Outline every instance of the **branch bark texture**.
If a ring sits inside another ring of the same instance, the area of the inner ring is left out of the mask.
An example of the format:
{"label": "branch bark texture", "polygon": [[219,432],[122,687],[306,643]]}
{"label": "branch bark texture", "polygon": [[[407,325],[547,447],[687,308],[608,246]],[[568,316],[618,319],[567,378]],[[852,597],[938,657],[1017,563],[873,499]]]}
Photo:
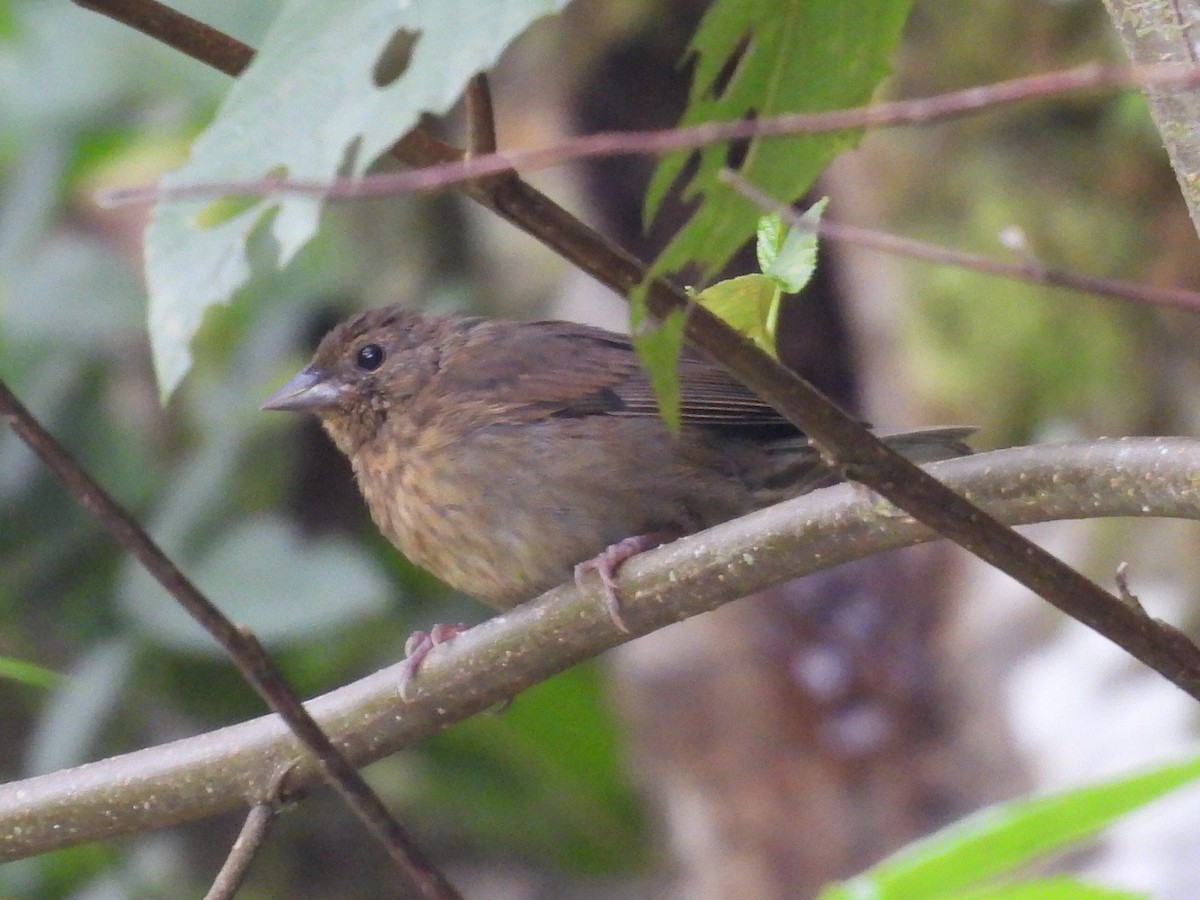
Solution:
{"label": "branch bark texture", "polygon": [[[780,504],[635,557],[621,570],[624,610],[632,635],[620,633],[609,617],[600,591],[563,586],[468,631],[430,653],[407,701],[399,696],[399,665],[312,700],[307,707],[349,761],[361,766],[413,744],[617,644],[786,580],[882,551],[935,539],[935,533],[875,494],[855,485],[838,485]],[[0,861],[196,819],[269,798],[281,769],[289,766],[288,783],[293,790],[318,784],[317,763],[277,716],[267,716],[209,733],[0,787]],[[1110,516],[1200,518],[1200,440],[1180,438],[1133,438],[999,451],[939,463],[929,467],[942,480],[1008,524]],[[1136,627],[1166,645],[1174,640],[1174,629],[1136,611]]]}
{"label": "branch bark texture", "polygon": [[[1105,0],[1105,4],[1128,56],[1134,64],[1160,64],[1165,63],[1196,64],[1200,57],[1200,0]],[[1192,86],[1147,85],[1143,90],[1149,102],[1152,114],[1169,156],[1195,228],[1200,234],[1200,90]]]}

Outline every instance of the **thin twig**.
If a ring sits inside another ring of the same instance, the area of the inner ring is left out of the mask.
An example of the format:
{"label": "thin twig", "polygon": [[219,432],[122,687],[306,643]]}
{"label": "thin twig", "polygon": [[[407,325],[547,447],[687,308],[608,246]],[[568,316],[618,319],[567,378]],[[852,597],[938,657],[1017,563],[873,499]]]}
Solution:
{"label": "thin twig", "polygon": [[413,842],[354,767],[350,765],[287,686],[285,680],[253,634],[235,625],[182,573],[132,517],[80,465],[28,411],[0,379],[0,416],[6,419],[16,434],[35,452],[81,504],[95,515],[105,529],[217,640],[269,707],[279,714],[318,759],[328,781],[382,845],[400,869],[426,898],[454,898],[460,896]]}
{"label": "thin twig", "polygon": [[214,68],[233,76],[240,74],[249,64],[255,54],[251,47],[199,21],[160,3],[143,0],[72,0],[76,5],[113,19],[189,56],[201,59]]}
{"label": "thin twig", "polygon": [[1200,83],[1200,67],[1176,65],[1162,66],[1119,67],[1090,64],[1073,69],[1024,77],[933,96],[827,112],[789,114],[768,118],[711,123],[665,130],[606,132],[571,138],[549,147],[467,156],[460,161],[428,166],[413,171],[380,173],[355,179],[335,179],[319,182],[278,178],[220,181],[162,188],[153,184],[102,191],[100,200],[107,205],[175,199],[205,199],[227,195],[265,196],[283,193],[332,199],[344,199],[430,192],[511,170],[529,172],[584,159],[629,155],[661,155],[736,140],[939,122],[1030,101],[1084,91],[1153,86],[1189,87]]}
{"label": "thin twig", "polygon": [[1128,561],[1123,561],[1118,564],[1115,575],[1118,597],[1129,606],[1141,614],[1146,615],[1145,610],[1140,601],[1139,597],[1132,592],[1128,584],[1129,566]]}
{"label": "thin twig", "polygon": [[466,112],[468,124],[468,159],[497,153],[497,136],[491,92],[487,74],[482,72],[472,77],[468,83],[466,93]]}
{"label": "thin twig", "polygon": [[268,795],[252,806],[243,825],[222,866],[205,896],[205,900],[232,900],[244,882],[254,858],[264,842],[284,802],[283,784],[294,766],[288,765],[281,768],[275,777]]}
{"label": "thin twig", "polygon": [[205,895],[204,900],[232,900],[245,881],[249,868],[266,837],[277,815],[277,810],[269,803],[263,802],[252,807],[223,865]]}
{"label": "thin twig", "polygon": [[821,237],[886,253],[969,270],[1024,282],[1064,288],[1130,302],[1195,311],[1200,310],[1200,293],[1180,288],[1159,288],[1130,281],[1085,275],[1045,266],[1035,261],[1011,262],[920,241],[885,232],[847,224],[823,218],[816,224],[798,215],[791,206],[778,202],[733,171],[725,168],[720,174],[721,180],[766,211],[774,212],[796,229],[815,232]]}

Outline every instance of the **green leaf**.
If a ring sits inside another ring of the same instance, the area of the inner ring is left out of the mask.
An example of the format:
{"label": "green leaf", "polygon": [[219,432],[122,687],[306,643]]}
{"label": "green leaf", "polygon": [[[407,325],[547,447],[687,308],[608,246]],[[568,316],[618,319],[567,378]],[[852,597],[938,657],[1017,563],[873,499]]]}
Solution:
{"label": "green leaf", "polygon": [[[696,54],[696,67],[688,106],[680,125],[851,107],[864,104],[887,71],[887,61],[898,40],[912,0],[718,0],[706,14],[689,48]],[[706,279],[722,267],[753,233],[761,209],[717,180],[718,172],[728,164],[728,147],[722,143],[699,151],[699,166],[684,193],[685,199],[703,198],[695,213],[654,264],[654,275],[676,272],[693,262],[699,265]],[[801,196],[832,157],[858,140],[858,132],[844,132],[749,141],[740,171],[743,177],[782,201],[790,203]],[[647,192],[646,219],[651,219],[670,186],[679,178],[691,154],[683,151],[663,158]],[[718,82],[736,60],[725,86]]]}
{"label": "green leaf", "polygon": [[[757,259],[764,274],[741,276],[717,282],[697,295],[696,300],[771,356],[777,358],[776,341],[779,310],[782,293],[797,293],[807,284],[815,270],[817,255],[817,236],[815,230],[786,229],[780,217],[770,213],[759,219],[757,231]],[[828,201],[823,197],[804,214],[804,219],[815,227]]]}
{"label": "green leaf", "polygon": [[800,218],[812,229],[792,228],[787,231],[778,251],[763,269],[764,274],[769,276],[779,284],[781,290],[786,293],[797,293],[805,287],[811,278],[817,264],[818,236],[815,229],[828,202],[828,197],[823,197],[812,205]]}
{"label": "green leaf", "polygon": [[758,221],[756,251],[759,268],[761,272],[766,272],[782,249],[787,230],[781,218],[773,212],[762,216]]}
{"label": "green leaf", "polygon": [[620,733],[605,695],[603,675],[594,663],[576,667],[522,693],[502,715],[477,716],[434,738],[423,749],[432,767],[427,783],[418,786],[423,807],[432,807],[455,828],[468,828],[476,841],[492,853],[515,853],[572,871],[596,874],[623,871],[645,863],[647,842],[642,818],[623,761]]}
{"label": "green leaf", "polygon": [[[250,627],[265,645],[280,645],[327,635],[347,625],[382,613],[393,591],[372,557],[355,544],[336,538],[306,540],[283,518],[264,515],[239,524],[222,533],[210,549],[184,566],[195,582],[234,622]],[[141,567],[131,564],[123,579],[120,594],[122,607],[134,622],[160,644],[188,651],[217,654],[221,652],[215,642]]]}
{"label": "green leaf", "polygon": [[686,315],[683,311],[676,311],[660,322],[652,317],[646,308],[644,288],[636,288],[630,293],[631,333],[633,345],[649,375],[661,416],[673,434],[681,428],[681,394],[677,364],[683,346]]}
{"label": "green leaf", "polygon": [[52,688],[59,684],[63,676],[54,670],[48,669],[33,663],[10,657],[0,656],[0,680],[6,680],[33,687],[42,688]]}
{"label": "green leaf", "polygon": [[16,21],[10,2],[0,2],[0,40],[7,40],[16,36],[18,32]]}
{"label": "green leaf", "polygon": [[115,709],[121,704],[137,656],[133,641],[121,637],[93,643],[73,666],[69,677],[61,681],[42,709],[32,732],[28,737],[25,755],[30,773],[41,774],[79,764],[93,757],[96,746]]}
{"label": "green leaf", "polygon": [[975,890],[960,891],[955,894],[954,900],[1147,900],[1147,895],[1141,892],[1113,889],[1093,884],[1068,876],[1058,876],[1049,878],[991,886]]}
{"label": "green leaf", "polygon": [[[359,175],[427,113],[443,114],[455,103],[469,77],[492,66],[508,43],[538,18],[561,8],[567,0],[409,0],[364,0],[351,4],[291,0],[273,23],[250,67],[234,84],[212,124],[195,142],[188,162],[162,179],[163,188],[216,182],[259,180],[280,172],[295,180],[325,185],[341,174]],[[167,201],[156,206],[146,236],[146,273],[150,294],[148,327],[161,394],[169,397],[191,366],[190,343],[208,306],[226,302],[252,275],[246,243],[259,224],[267,223],[277,248],[277,263],[286,264],[317,230],[321,200],[292,195],[259,199],[238,214],[212,222],[211,200]],[[393,79],[395,42],[411,44],[405,70]]]}
{"label": "green leaf", "polygon": [[753,274],[720,281],[701,292],[697,297],[697,301],[772,356],[776,357],[776,327],[780,294],[779,287],[773,279],[763,274]]}
{"label": "green leaf", "polygon": [[986,809],[913,844],[853,879],[823,890],[818,900],[849,900],[865,897],[887,900],[961,897],[963,889],[979,885],[982,880],[1012,872],[1015,868],[1089,838],[1121,816],[1200,777],[1200,756],[1183,762],[1169,764],[1145,773],[1044,797],[1022,799]]}

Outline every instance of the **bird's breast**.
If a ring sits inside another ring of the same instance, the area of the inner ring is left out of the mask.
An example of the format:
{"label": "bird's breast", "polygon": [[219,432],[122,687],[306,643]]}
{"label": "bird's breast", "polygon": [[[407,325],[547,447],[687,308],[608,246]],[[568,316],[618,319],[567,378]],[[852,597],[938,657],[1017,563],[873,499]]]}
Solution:
{"label": "bird's breast", "polygon": [[410,441],[393,440],[363,450],[354,463],[356,475],[375,522],[387,538],[410,560],[456,588],[502,609],[533,597],[568,578],[573,565],[607,545],[564,520],[569,504],[548,499],[546,475],[531,458],[527,433],[508,434],[506,429],[483,428],[449,439],[435,432]]}
{"label": "bird's breast", "polygon": [[454,429],[452,420],[365,446],[353,461],[360,485],[378,527],[411,560],[453,586],[500,608],[508,608],[570,579],[574,564],[593,558],[609,545],[631,536],[662,531],[686,533],[739,512],[747,502],[745,488],[721,465],[719,452],[702,444],[676,442],[657,419],[588,416],[521,422],[490,422],[476,428]]}

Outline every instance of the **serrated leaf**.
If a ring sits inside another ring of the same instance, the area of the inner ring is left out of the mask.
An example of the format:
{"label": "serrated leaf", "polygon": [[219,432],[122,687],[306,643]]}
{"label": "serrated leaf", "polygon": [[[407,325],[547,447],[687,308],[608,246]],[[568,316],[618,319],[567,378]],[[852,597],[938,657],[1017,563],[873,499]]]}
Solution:
{"label": "serrated leaf", "polygon": [[[408,0],[362,0],[351,5],[320,0],[290,0],[273,23],[253,61],[226,96],[212,125],[196,140],[187,163],[161,180],[162,187],[262,179],[282,172],[294,180],[326,185],[340,174],[359,175],[426,113],[443,114],[455,103],[470,76],[493,65],[509,42],[538,18],[561,8],[567,0]],[[278,264],[286,264],[317,230],[321,200],[291,195],[259,199],[243,212],[206,229],[198,220],[212,205],[210,200],[167,201],[156,206],[146,236],[146,274],[150,293],[149,316],[150,338],[161,394],[169,397],[191,365],[188,345],[210,305],[227,302],[251,275],[246,243],[257,226],[267,220],[278,251]],[[400,76],[377,87],[378,66],[394,35],[416,35],[406,69]]]}
{"label": "serrated leaf", "polygon": [[818,249],[818,236],[815,229],[828,202],[828,197],[823,197],[812,205],[800,218],[812,228],[790,228],[784,237],[780,248],[768,265],[763,268],[763,272],[774,280],[784,293],[797,293],[805,287],[811,278],[816,266]]}
{"label": "serrated leaf", "polygon": [[777,356],[776,349],[776,326],[780,296],[779,288],[773,279],[763,274],[751,274],[717,282],[697,295],[697,301],[773,357]]}
{"label": "serrated leaf", "polygon": [[[865,103],[884,74],[912,0],[718,0],[707,12],[688,51],[697,54],[689,104],[680,125],[851,107]],[[695,213],[654,263],[653,274],[674,273],[695,262],[706,279],[722,267],[752,234],[761,210],[716,178],[727,162],[728,148],[723,144],[701,149],[696,172],[684,191],[684,199],[703,197]],[[740,171],[743,177],[773,196],[790,203],[801,196],[832,157],[855,142],[859,132],[835,133],[749,141]],[[691,154],[683,151],[663,158],[648,190],[646,219],[652,218],[666,192],[682,172]],[[724,86],[717,84],[734,57],[737,61]]]}
{"label": "serrated leaf", "polygon": [[678,362],[683,345],[686,314],[682,311],[672,312],[663,322],[655,321],[646,308],[644,288],[635,288],[630,294],[631,324],[631,336],[634,347],[649,375],[662,418],[672,432],[677,434],[681,425],[681,394],[678,372]]}
{"label": "serrated leaf", "polygon": [[824,889],[817,900],[848,900],[867,896],[881,900],[960,897],[965,889],[1002,874],[1091,837],[1123,815],[1200,777],[1200,757],[1181,762],[1168,764],[1147,772],[1044,797],[1026,798],[985,809],[911,845],[850,881]]}

